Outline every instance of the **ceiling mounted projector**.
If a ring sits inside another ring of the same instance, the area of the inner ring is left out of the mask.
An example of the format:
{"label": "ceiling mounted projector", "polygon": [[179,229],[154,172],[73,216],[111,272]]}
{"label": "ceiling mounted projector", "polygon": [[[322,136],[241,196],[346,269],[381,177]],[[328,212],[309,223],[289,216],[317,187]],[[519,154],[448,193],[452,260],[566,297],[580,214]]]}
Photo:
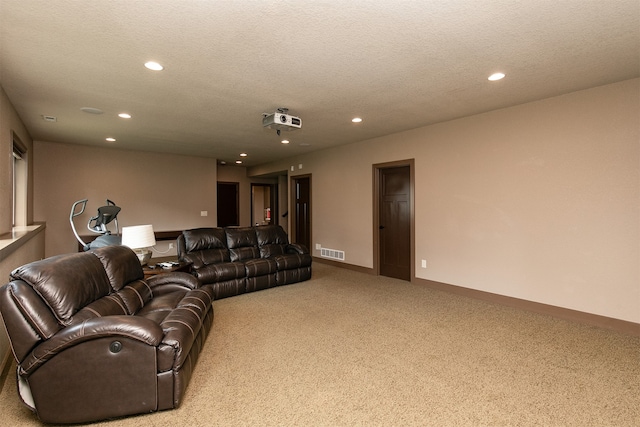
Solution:
{"label": "ceiling mounted projector", "polygon": [[277,112],[269,114],[263,114],[263,118],[262,122],[263,126],[267,128],[286,131],[300,129],[301,127],[301,119],[298,117],[292,116],[288,114],[286,109],[279,109]]}

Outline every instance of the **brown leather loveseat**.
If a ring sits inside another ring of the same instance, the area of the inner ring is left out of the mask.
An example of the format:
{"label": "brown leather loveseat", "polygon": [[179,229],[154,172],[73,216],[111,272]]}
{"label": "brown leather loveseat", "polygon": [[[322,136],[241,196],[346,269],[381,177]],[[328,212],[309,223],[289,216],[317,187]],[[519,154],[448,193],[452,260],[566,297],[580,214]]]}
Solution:
{"label": "brown leather loveseat", "polygon": [[179,407],[199,354],[213,323],[213,292],[210,286],[200,286],[199,280],[187,273],[166,273],[143,282],[143,270],[134,252],[123,246],[108,246],[88,252],[56,256],[22,266],[11,273],[12,281],[0,289],[0,308],[17,364],[18,389],[21,399],[46,423],[79,423]]}
{"label": "brown leather loveseat", "polygon": [[192,272],[202,283],[211,285],[216,299],[223,298],[307,280],[311,278],[311,270],[312,258],[307,248],[302,244],[289,243],[287,234],[279,224],[251,227],[201,228],[183,231],[177,238],[177,249],[179,260],[193,263]]}

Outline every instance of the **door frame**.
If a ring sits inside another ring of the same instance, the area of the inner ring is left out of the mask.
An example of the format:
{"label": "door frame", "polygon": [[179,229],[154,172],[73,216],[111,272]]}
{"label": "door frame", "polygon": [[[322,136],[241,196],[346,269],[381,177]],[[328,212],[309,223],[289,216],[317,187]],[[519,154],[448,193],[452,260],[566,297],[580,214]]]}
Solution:
{"label": "door frame", "polygon": [[373,164],[373,255],[373,270],[376,275],[380,276],[380,215],[379,211],[380,207],[380,175],[382,170],[391,168],[408,166],[410,171],[410,267],[410,281],[414,282],[416,277],[415,272],[415,159],[406,159],[397,161],[375,164]]}
{"label": "door frame", "polygon": [[[309,232],[309,244],[311,245],[313,237],[312,218],[312,174],[305,174],[301,175],[290,176],[289,187],[289,217],[289,233],[290,239],[293,243],[293,237],[297,235],[297,225],[295,220],[296,200],[294,193],[296,186],[296,181],[302,179],[309,179],[309,207],[308,224],[307,224]],[[309,246],[310,253],[313,253],[313,249]]]}

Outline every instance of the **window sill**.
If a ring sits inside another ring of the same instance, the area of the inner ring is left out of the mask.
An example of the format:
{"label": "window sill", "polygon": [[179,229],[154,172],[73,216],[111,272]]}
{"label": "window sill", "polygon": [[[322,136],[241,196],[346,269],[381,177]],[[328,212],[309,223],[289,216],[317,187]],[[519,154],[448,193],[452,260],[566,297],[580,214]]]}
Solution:
{"label": "window sill", "polygon": [[29,226],[22,226],[14,227],[11,232],[0,235],[0,261],[4,260],[10,255],[16,251],[27,242],[41,232],[45,230],[47,224],[43,223],[39,223]]}

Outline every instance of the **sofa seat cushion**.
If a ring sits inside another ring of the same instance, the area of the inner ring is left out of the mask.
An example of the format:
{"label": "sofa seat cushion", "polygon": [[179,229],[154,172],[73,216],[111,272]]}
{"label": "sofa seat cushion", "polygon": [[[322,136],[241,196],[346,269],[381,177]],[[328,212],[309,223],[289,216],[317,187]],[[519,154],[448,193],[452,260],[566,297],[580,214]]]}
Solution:
{"label": "sofa seat cushion", "polygon": [[304,267],[308,267],[312,264],[312,259],[310,254],[288,254],[284,255],[279,255],[274,257],[278,270],[286,270]]}
{"label": "sofa seat cushion", "polygon": [[209,310],[212,310],[213,291],[209,285],[201,288],[182,292],[175,292],[155,297],[151,302],[140,311],[138,315],[154,321],[162,328],[164,335],[161,343],[158,347],[158,372],[163,372],[172,369],[179,369],[190,351],[191,347],[199,332],[203,321]]}
{"label": "sofa seat cushion", "polygon": [[232,262],[243,261],[258,258],[260,257],[260,252],[258,246],[252,246],[248,247],[245,247],[230,249],[230,258]]}
{"label": "sofa seat cushion", "polygon": [[175,309],[183,298],[184,298],[188,291],[178,291],[154,297],[151,301],[140,310],[136,315],[150,319],[159,324]]}
{"label": "sofa seat cushion", "polygon": [[201,268],[207,265],[217,263],[231,261],[230,257],[229,250],[225,248],[217,248],[215,249],[207,249],[195,251],[187,254],[183,257],[183,261],[192,263],[192,268]]}
{"label": "sofa seat cushion", "polygon": [[[160,324],[164,332],[164,336],[161,343],[174,349],[174,354],[163,360],[158,359],[158,371],[162,372],[166,366],[175,370],[179,370],[188,356],[193,344],[200,332],[205,317],[212,308],[213,296],[213,291],[209,286],[187,292],[177,305],[164,319]],[[163,355],[168,355],[164,351]]]}
{"label": "sofa seat cushion", "polygon": [[206,284],[242,278],[246,276],[244,263],[240,262],[226,262],[224,263],[214,264],[208,265],[193,271],[194,274],[202,284]]}
{"label": "sofa seat cushion", "polygon": [[274,274],[277,272],[277,262],[273,259],[252,259],[244,262],[246,272],[247,278]]}
{"label": "sofa seat cushion", "polygon": [[276,256],[285,254],[287,245],[275,244],[266,244],[260,247],[260,256],[263,258],[272,258]]}

